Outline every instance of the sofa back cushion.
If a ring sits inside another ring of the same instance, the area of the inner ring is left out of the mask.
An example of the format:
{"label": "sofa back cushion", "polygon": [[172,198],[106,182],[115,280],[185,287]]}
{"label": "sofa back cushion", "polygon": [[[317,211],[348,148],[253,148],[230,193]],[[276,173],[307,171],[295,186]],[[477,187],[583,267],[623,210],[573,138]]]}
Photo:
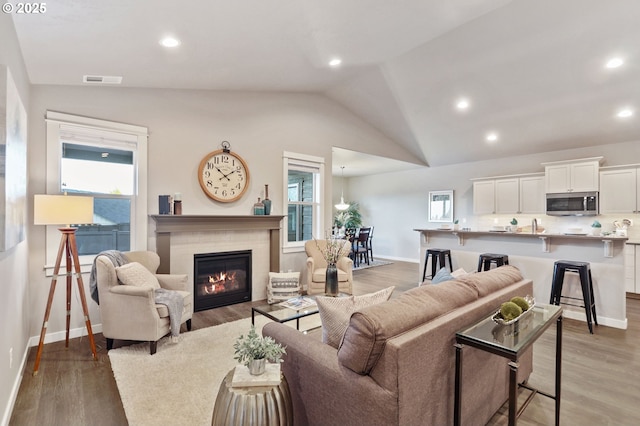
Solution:
{"label": "sofa back cushion", "polygon": [[368,374],[375,366],[385,348],[387,340],[418,327],[425,323],[515,283],[523,279],[518,269],[507,265],[484,272],[469,274],[454,280],[444,282],[438,285],[425,285],[407,291],[398,297],[378,305],[361,309],[353,314],[338,351],[338,358],[341,364],[359,374]]}
{"label": "sofa back cushion", "polygon": [[388,339],[419,326],[458,307],[471,302],[477,299],[477,291],[472,287],[456,281],[448,281],[436,286],[422,286],[407,291],[398,297],[383,303],[361,309],[352,315],[343,339],[338,351],[338,358],[340,363],[359,374],[368,374],[375,365],[381,354]]}
{"label": "sofa back cushion", "polygon": [[478,293],[479,297],[484,297],[515,282],[522,280],[523,278],[519,270],[513,266],[506,265],[493,269],[489,271],[479,273],[467,274],[456,279],[458,281],[475,289]]}

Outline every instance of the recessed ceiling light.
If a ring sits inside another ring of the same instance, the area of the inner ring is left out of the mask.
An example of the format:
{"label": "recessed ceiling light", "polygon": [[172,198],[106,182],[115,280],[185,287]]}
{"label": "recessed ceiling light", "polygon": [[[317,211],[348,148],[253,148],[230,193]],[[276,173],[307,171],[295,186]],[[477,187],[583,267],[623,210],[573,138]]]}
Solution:
{"label": "recessed ceiling light", "polygon": [[485,138],[487,142],[494,142],[498,140],[498,134],[495,132],[491,132],[487,134]]}
{"label": "recessed ceiling light", "polygon": [[342,60],[339,58],[335,58],[331,60],[330,59],[329,66],[334,67],[338,67],[340,64],[341,66]]}
{"label": "recessed ceiling light", "polygon": [[621,110],[615,115],[620,118],[628,118],[632,116],[633,116],[634,113],[632,109],[626,108]]}
{"label": "recessed ceiling light", "polygon": [[456,108],[459,110],[465,110],[469,108],[470,104],[469,100],[465,98],[460,98],[456,103]]}
{"label": "recessed ceiling light", "polygon": [[179,46],[181,43],[178,39],[171,37],[166,37],[160,40],[160,44],[165,47],[171,48]]}
{"label": "recessed ceiling light", "polygon": [[614,58],[609,59],[606,63],[605,67],[608,69],[614,69],[619,67],[624,64],[624,60],[622,58],[618,57],[614,57]]}

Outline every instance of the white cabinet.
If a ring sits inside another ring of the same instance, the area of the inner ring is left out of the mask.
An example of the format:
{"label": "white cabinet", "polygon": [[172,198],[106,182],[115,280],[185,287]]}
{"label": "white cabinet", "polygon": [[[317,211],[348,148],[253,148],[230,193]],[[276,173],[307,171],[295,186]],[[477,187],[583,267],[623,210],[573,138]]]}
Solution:
{"label": "white cabinet", "polygon": [[495,213],[519,213],[519,180],[516,178],[511,178],[509,179],[503,179],[495,180]]}
{"label": "white cabinet", "polygon": [[629,293],[640,293],[640,245],[625,244],[624,252],[625,278],[625,291]]}
{"label": "white cabinet", "polygon": [[536,214],[545,212],[544,175],[537,175],[514,177],[507,177],[495,179],[478,180],[473,183],[473,196],[474,214],[510,214],[527,213]]}
{"label": "white cabinet", "polygon": [[608,170],[600,171],[600,214],[629,213],[636,213],[640,212],[640,168],[634,167],[629,168],[619,168]]}
{"label": "white cabinet", "polygon": [[592,159],[588,161],[569,162],[545,163],[546,189],[546,193],[580,192],[599,191],[599,159]]}
{"label": "white cabinet", "polygon": [[489,180],[487,181],[479,181],[473,183],[473,206],[474,214],[478,215],[485,214],[491,214],[495,213],[495,180]]}
{"label": "white cabinet", "polygon": [[519,213],[545,213],[546,209],[545,184],[544,176],[532,176],[530,177],[521,177],[519,180]]}

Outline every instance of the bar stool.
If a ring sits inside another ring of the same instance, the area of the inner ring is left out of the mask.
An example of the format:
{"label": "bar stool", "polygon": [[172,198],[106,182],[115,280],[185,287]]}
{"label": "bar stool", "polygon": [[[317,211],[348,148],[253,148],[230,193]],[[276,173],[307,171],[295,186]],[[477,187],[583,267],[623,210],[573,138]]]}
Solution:
{"label": "bar stool", "polygon": [[509,265],[508,255],[503,254],[485,253],[480,255],[478,263],[477,272],[481,272],[484,266],[484,271],[490,270],[491,266],[494,262],[497,268],[504,265]]}
{"label": "bar stool", "polygon": [[[585,308],[588,327],[591,334],[593,334],[592,319],[596,326],[598,325],[597,321],[592,277],[589,262],[560,260],[554,263],[554,269],[550,301],[550,304],[558,305],[563,304]],[[579,300],[579,298],[562,296],[562,291],[564,276],[566,271],[579,273],[584,305],[574,304],[560,301],[561,298]]]}
{"label": "bar stool", "polygon": [[448,257],[450,271],[453,272],[453,270],[450,250],[446,249],[428,249],[426,253],[425,262],[422,281],[426,280],[426,274],[429,258],[431,255],[432,263],[432,270],[431,279],[436,273],[437,269],[436,265],[439,264],[440,268],[446,267],[446,258]]}

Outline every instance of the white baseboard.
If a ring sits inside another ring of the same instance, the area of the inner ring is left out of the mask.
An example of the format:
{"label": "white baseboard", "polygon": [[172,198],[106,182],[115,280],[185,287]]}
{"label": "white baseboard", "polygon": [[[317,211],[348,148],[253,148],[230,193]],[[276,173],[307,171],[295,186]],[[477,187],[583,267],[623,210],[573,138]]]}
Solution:
{"label": "white baseboard", "polygon": [[[628,322],[626,318],[622,320],[615,319],[598,315],[597,317],[599,325],[608,326],[614,328],[622,329],[626,330],[628,326]],[[563,317],[580,321],[585,322],[585,328],[586,326],[586,315],[584,311],[580,312],[571,310],[563,309]],[[595,327],[595,324],[592,325]]]}
{"label": "white baseboard", "polygon": [[11,416],[17,397],[19,390],[25,371],[26,364],[29,350],[28,344],[23,351],[23,354],[19,368],[19,373],[16,377],[12,387],[7,405],[5,408],[3,416],[0,425],[4,426],[8,426]]}
{"label": "white baseboard", "polygon": [[411,258],[407,258],[397,257],[382,255],[377,255],[373,258],[385,260],[392,260],[419,264],[420,262],[419,260]]}
{"label": "white baseboard", "polygon": [[[65,330],[57,332],[45,334],[44,344],[65,340],[66,336],[66,331]],[[80,337],[87,336],[87,331],[85,326],[73,329],[70,329],[69,333],[70,339]],[[30,347],[38,346],[40,335],[30,337],[28,345]],[[92,324],[91,327],[94,334],[102,332],[102,324]]]}

